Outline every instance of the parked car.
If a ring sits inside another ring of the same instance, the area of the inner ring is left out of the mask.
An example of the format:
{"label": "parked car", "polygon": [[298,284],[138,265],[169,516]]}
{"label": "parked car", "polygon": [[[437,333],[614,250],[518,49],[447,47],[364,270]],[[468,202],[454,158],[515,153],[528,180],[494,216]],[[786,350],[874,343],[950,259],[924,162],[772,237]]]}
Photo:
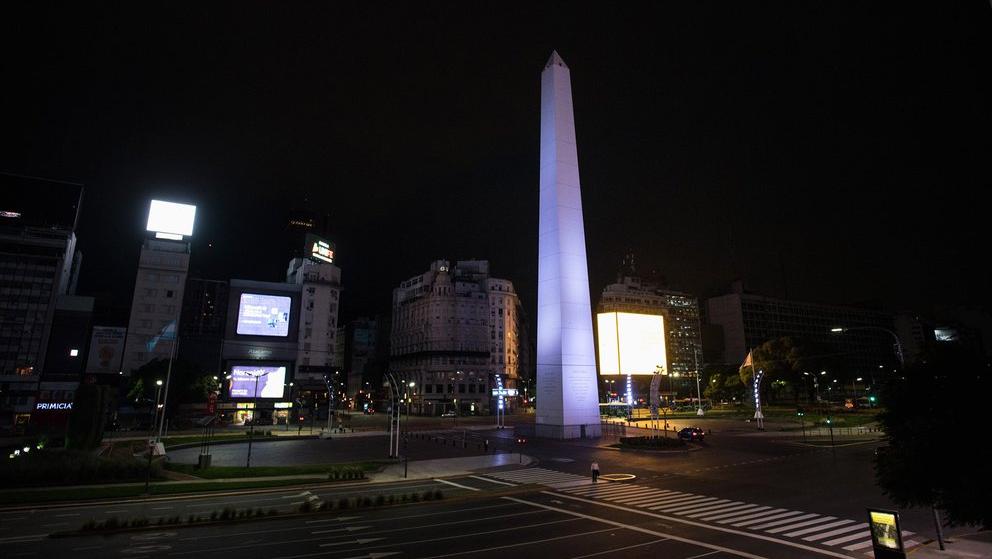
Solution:
{"label": "parked car", "polygon": [[452,410],[448,410],[441,414],[441,417],[456,417],[456,412]]}
{"label": "parked car", "polygon": [[694,427],[688,427],[681,429],[678,433],[678,438],[691,441],[696,440],[702,441],[704,438],[704,432],[702,429]]}

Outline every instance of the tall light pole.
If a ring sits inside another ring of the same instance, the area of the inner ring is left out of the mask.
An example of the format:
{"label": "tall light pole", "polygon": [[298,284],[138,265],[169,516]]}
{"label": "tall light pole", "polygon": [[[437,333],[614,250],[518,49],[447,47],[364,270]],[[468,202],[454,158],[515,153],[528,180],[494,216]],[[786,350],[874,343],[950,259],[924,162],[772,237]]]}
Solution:
{"label": "tall light pole", "polygon": [[250,468],[250,461],[252,450],[253,437],[254,427],[258,420],[259,416],[257,402],[258,404],[258,382],[260,377],[265,376],[270,372],[266,372],[264,373],[255,375],[251,375],[251,373],[245,373],[255,377],[255,384],[253,397],[252,416],[252,420],[249,432],[249,441],[246,462],[246,468]]}
{"label": "tall light pole", "polygon": [[904,356],[900,340],[897,334],[888,328],[876,326],[858,326],[854,327],[837,327],[831,328],[830,332],[835,333],[841,333],[853,330],[870,330],[883,331],[891,335],[894,341],[894,351],[899,362],[900,368],[904,368]]}
{"label": "tall light pole", "polygon": [[698,365],[698,348],[694,348],[694,360],[695,370],[697,389],[697,416],[703,416],[705,412],[702,407],[702,403],[700,381],[700,375]]}

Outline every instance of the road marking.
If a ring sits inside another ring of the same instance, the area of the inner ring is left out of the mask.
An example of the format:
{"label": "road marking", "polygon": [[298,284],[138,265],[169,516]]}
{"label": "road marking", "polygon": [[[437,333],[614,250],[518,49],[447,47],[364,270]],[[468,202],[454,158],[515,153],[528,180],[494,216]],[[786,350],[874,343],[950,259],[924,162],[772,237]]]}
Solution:
{"label": "road marking", "polygon": [[15,536],[0,538],[0,543],[11,543],[24,542],[36,540],[41,540],[48,537],[48,532],[43,534],[35,534],[31,535]]}
{"label": "road marking", "polygon": [[[751,559],[769,559],[764,557],[704,542],[660,532],[641,527],[578,512],[512,497],[501,497],[504,499],[535,507],[553,511],[626,529],[655,536],[667,540],[673,540],[695,545],[716,551],[720,551]],[[590,501],[578,497],[564,496],[570,499],[598,504],[624,510],[623,507]],[[555,495],[555,492],[543,491],[542,494]],[[837,555],[845,559],[849,559],[848,556]],[[595,532],[584,532],[587,534]]]}
{"label": "road marking", "polygon": [[825,524],[821,524],[814,527],[791,532],[784,534],[787,537],[797,537],[812,533],[818,532],[825,529],[835,528],[836,527],[854,523],[854,521],[848,520],[841,520]]}
{"label": "road marking", "polygon": [[[542,494],[566,498],[572,500],[615,509],[635,514],[643,515],[709,529],[772,542],[840,559],[850,559],[850,556],[782,539],[725,527],[713,525],[677,517],[664,515],[639,509],[632,509],[618,505],[551,491],[543,491]],[[716,547],[711,544],[670,536],[670,538],[697,544],[712,549]],[[725,550],[739,555],[743,552]],[[562,511],[570,514],[572,511]],[[512,499],[507,496],[503,499]]]}
{"label": "road marking", "polygon": [[719,552],[715,550],[715,551],[708,552],[703,554],[688,557],[685,559],[697,559]]}
{"label": "road marking", "polygon": [[804,520],[819,517],[819,514],[810,513],[806,513],[799,516],[795,516],[790,518],[753,526],[749,529],[760,530],[793,522],[800,520]]}
{"label": "road marking", "polygon": [[867,530],[869,525],[862,523],[843,527],[832,531],[820,534],[816,534],[803,538],[804,541],[815,541],[828,538],[849,532],[860,530]]}
{"label": "road marking", "polygon": [[358,516],[341,516],[343,517],[338,517],[330,519],[314,520],[306,521],[307,524],[321,523],[330,522],[337,522],[356,519],[362,518]]}
{"label": "road marking", "polygon": [[471,475],[467,477],[479,480],[485,481],[490,483],[503,485],[506,486],[515,486],[515,484],[497,480],[484,477]]}
{"label": "road marking", "polygon": [[[666,541],[666,539],[655,539],[655,540],[623,547],[611,549],[599,552],[574,557],[571,559],[583,559],[596,556],[632,549]],[[718,552],[715,550],[704,554],[695,557],[700,557]]]}
{"label": "road marking", "polygon": [[150,510],[171,510],[175,507],[169,506],[165,507],[154,507]]}
{"label": "road marking", "polygon": [[341,542],[336,542],[330,543],[320,544],[320,547],[330,547],[343,545],[356,544],[364,544],[382,540],[386,538],[362,538],[354,540]]}
{"label": "road marking", "polygon": [[456,487],[468,490],[475,491],[481,491],[481,489],[476,488],[464,485],[449,481],[441,479],[434,479],[435,482],[444,483]]}
{"label": "road marking", "polygon": [[543,543],[550,541],[556,541],[576,537],[605,532],[613,530],[613,527],[600,530],[583,532],[572,534],[529,541],[484,548],[475,549],[428,557],[422,559],[438,559],[460,555],[469,554],[483,553],[488,551],[492,551],[534,544]]}
{"label": "road marking", "polygon": [[782,526],[765,531],[775,534],[796,528],[827,522],[832,520],[836,520],[836,517],[830,516],[825,516],[790,525]]}
{"label": "road marking", "polygon": [[803,514],[802,511],[787,511],[787,512],[770,515],[761,515],[752,520],[731,524],[736,527],[742,527],[763,522],[770,520],[779,519],[789,517],[793,517],[797,515]]}
{"label": "road marking", "polygon": [[311,531],[311,535],[325,534],[329,533],[342,532],[351,532],[370,528],[370,526],[348,526],[348,527],[326,530]]}
{"label": "road marking", "polygon": [[701,519],[709,521],[735,517],[739,518],[742,513],[753,513],[759,511],[771,509],[767,506],[749,505],[745,507],[737,507],[734,509],[727,509],[715,515],[707,513],[699,516]]}
{"label": "road marking", "polygon": [[72,548],[72,551],[83,551],[99,549],[103,548],[105,546],[83,546],[85,547],[80,547]]}

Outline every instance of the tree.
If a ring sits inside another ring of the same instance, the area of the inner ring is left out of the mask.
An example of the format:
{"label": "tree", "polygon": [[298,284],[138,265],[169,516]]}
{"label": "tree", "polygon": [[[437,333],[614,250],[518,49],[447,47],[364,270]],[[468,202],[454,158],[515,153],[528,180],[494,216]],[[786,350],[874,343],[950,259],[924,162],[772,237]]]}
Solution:
{"label": "tree", "polygon": [[[812,388],[804,383],[803,372],[816,371],[825,366],[824,353],[815,349],[810,345],[791,337],[780,337],[765,342],[753,350],[753,361],[759,370],[764,371],[761,389],[763,401],[771,401],[773,397],[779,399],[786,394],[791,394],[794,401],[798,404],[800,393]],[[740,380],[746,386],[751,386],[753,377],[753,366],[740,368]]]}
{"label": "tree", "polygon": [[[206,373],[193,363],[180,359],[175,359],[172,366],[166,413],[170,418],[177,405],[184,403],[204,402],[210,390],[215,389],[216,385],[211,374]],[[155,380],[163,380],[163,394],[159,397],[164,399],[164,385],[168,372],[168,359],[155,359],[136,370],[132,375],[128,396],[129,400],[139,405],[143,403],[149,406],[154,405],[156,389]]]}
{"label": "tree", "polygon": [[67,430],[66,446],[72,449],[87,450],[96,448],[102,440],[105,425],[106,413],[112,398],[112,388],[107,386],[85,383],[77,387]]}
{"label": "tree", "polygon": [[991,370],[987,360],[956,348],[945,348],[922,359],[905,370],[901,376],[894,376],[883,387],[880,404],[885,407],[879,418],[886,435],[887,444],[875,456],[876,480],[885,493],[899,506],[935,507],[946,512],[946,519],[953,524],[977,524],[988,528],[992,523],[992,509],[988,502],[992,492],[992,479],[983,460],[979,459],[981,439],[976,437],[976,429],[982,429],[987,420],[984,401],[989,395]]}
{"label": "tree", "polygon": [[725,370],[716,370],[709,373],[704,391],[704,396],[714,401],[742,402],[744,387],[741,381],[740,376],[736,370],[727,369]]}

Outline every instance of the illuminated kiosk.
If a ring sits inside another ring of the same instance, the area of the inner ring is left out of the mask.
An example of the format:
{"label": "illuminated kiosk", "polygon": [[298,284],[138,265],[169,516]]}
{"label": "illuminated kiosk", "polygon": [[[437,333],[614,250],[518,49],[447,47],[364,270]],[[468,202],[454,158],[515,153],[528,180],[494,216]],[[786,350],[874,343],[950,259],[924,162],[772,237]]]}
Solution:
{"label": "illuminated kiosk", "polygon": [[539,254],[537,341],[537,393],[535,434],[540,437],[564,439],[601,436],[596,369],[583,221],[569,70],[557,53],[553,52],[542,73],[541,104]]}

